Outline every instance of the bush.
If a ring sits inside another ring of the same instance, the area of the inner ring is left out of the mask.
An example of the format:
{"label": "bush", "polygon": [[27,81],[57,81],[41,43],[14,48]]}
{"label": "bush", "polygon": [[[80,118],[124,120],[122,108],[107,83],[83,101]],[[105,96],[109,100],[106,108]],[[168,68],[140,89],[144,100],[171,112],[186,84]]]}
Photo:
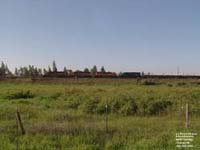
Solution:
{"label": "bush", "polygon": [[134,100],[135,99],[130,99],[132,98],[128,99],[128,100],[123,106],[120,110],[124,115],[135,115],[137,113],[138,107]]}
{"label": "bush", "polygon": [[158,85],[160,83],[153,80],[142,80],[141,83],[143,85]]}
{"label": "bush", "polygon": [[55,100],[59,98],[61,95],[62,97],[62,93],[55,93],[50,96],[51,99],[55,99]]}
{"label": "bush", "polygon": [[111,103],[107,105],[110,105],[111,112],[114,113],[119,113],[121,108],[122,108],[125,103],[123,100],[124,99],[117,98],[113,98],[115,99],[112,99]]}
{"label": "bush", "polygon": [[67,100],[66,106],[68,107],[66,108],[77,109],[81,103],[81,101],[77,99],[71,99]]}
{"label": "bush", "polygon": [[147,113],[148,109],[148,105],[146,101],[141,100],[139,106],[139,110],[138,110],[140,115],[145,116]]}
{"label": "bush", "polygon": [[113,137],[112,139],[107,142],[105,146],[105,150],[115,150],[124,149],[126,144],[126,142],[123,138],[119,137]]}
{"label": "bush", "polygon": [[165,112],[166,111],[168,107],[172,105],[172,102],[170,101],[155,101],[157,102],[152,102],[152,103],[148,105],[148,114],[152,115],[156,115],[162,113],[160,112]]}
{"label": "bush", "polygon": [[192,108],[192,109],[191,113],[196,116],[200,116],[200,108],[196,107]]}
{"label": "bush", "polygon": [[78,109],[81,104],[90,97],[83,95],[75,95],[77,96],[72,95],[70,96],[69,96],[65,99],[66,103],[67,104],[65,104],[67,108],[74,109]]}
{"label": "bush", "polygon": [[86,113],[96,113],[97,112],[97,108],[99,101],[98,99],[88,99],[80,106],[82,111]]}
{"label": "bush", "polygon": [[8,93],[6,97],[7,98],[11,100],[14,99],[24,99],[33,98],[34,96],[29,90],[27,91],[22,91],[14,93]]}
{"label": "bush", "polygon": [[136,103],[134,98],[132,97],[122,96],[118,96],[118,97],[113,99],[109,104],[108,102],[108,112],[117,113],[121,113],[125,115],[133,115],[137,113],[138,107]]}
{"label": "bush", "polygon": [[42,100],[57,100],[61,95],[62,97],[62,93],[52,93],[54,94],[42,96],[38,97]]}
{"label": "bush", "polygon": [[188,85],[184,82],[179,82],[175,85],[179,86],[183,86]]}
{"label": "bush", "polygon": [[173,87],[173,84],[167,84],[168,87]]}
{"label": "bush", "polygon": [[98,104],[97,109],[97,113],[100,114],[105,114],[106,112],[106,104],[107,106],[107,113],[110,113],[111,109],[110,105],[107,104],[109,103],[105,100],[103,100]]}

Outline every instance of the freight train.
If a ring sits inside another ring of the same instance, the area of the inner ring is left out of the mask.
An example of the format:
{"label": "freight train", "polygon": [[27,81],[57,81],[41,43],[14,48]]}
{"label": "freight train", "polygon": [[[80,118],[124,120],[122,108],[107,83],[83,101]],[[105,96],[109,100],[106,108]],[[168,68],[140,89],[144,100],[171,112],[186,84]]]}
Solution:
{"label": "freight train", "polygon": [[200,79],[200,76],[196,75],[149,75],[139,72],[125,72],[117,74],[118,73],[112,72],[97,72],[93,73],[89,72],[77,71],[74,72],[70,70],[71,71],[65,72],[49,72],[42,76],[45,78],[151,78],[168,79],[174,79],[172,78],[184,79],[191,78],[196,79]]}
{"label": "freight train", "polygon": [[50,77],[67,78],[136,78],[141,77],[141,73],[139,72],[126,72],[118,74],[114,72],[93,72],[95,73],[87,72],[78,71],[72,72],[74,71],[69,71],[67,72],[50,72],[46,73],[43,77]]}

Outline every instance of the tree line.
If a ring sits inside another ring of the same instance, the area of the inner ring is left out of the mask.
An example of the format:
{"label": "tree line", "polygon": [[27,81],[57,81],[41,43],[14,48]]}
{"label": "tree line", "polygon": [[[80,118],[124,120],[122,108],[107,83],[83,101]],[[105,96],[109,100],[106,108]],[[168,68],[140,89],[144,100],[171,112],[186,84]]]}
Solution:
{"label": "tree line", "polygon": [[[52,66],[50,67],[49,65],[47,69],[45,68],[40,68],[36,67],[33,65],[24,66],[24,67],[15,68],[14,72],[10,71],[7,64],[2,61],[0,67],[0,77],[40,77],[48,73],[53,72],[58,72],[57,66],[55,61],[52,62]],[[78,72],[93,73],[98,72],[97,66],[95,64],[91,69],[87,68],[86,68],[82,71],[80,70],[76,70],[76,72]],[[66,75],[69,71],[66,66],[63,69],[63,71]],[[104,67],[105,66],[102,66],[99,71],[105,73],[103,72],[107,72],[106,71]]]}

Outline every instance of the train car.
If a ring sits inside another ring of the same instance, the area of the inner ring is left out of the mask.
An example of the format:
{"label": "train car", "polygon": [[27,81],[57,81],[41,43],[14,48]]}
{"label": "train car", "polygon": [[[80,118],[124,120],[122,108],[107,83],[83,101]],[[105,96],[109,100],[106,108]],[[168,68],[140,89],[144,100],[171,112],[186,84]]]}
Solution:
{"label": "train car", "polygon": [[124,72],[120,74],[119,77],[122,78],[137,78],[141,77],[141,73],[139,72]]}
{"label": "train car", "polygon": [[92,77],[92,74],[89,72],[75,71],[77,72],[73,72],[71,75],[71,76],[79,78],[88,78]]}
{"label": "train car", "polygon": [[57,77],[62,78],[67,77],[67,74],[64,72],[60,72],[56,71],[58,72],[50,72],[46,73],[43,77],[52,77],[50,78],[54,77]]}
{"label": "train car", "polygon": [[118,75],[114,72],[96,72],[94,75],[95,78],[116,78],[117,76]]}
{"label": "train car", "polygon": [[120,78],[135,78],[142,77],[142,76],[140,72],[125,72],[119,75],[118,75],[114,72],[99,72],[93,73],[89,72],[77,71],[74,72],[70,70],[66,72],[61,71],[53,72],[49,72],[44,75],[43,76],[43,77],[56,78],[75,78],[73,77],[78,78],[93,78],[91,77],[96,78],[115,78],[119,77]]}
{"label": "train car", "polygon": [[196,75],[144,75],[143,78],[149,78],[164,79],[199,79],[200,77],[200,76]]}

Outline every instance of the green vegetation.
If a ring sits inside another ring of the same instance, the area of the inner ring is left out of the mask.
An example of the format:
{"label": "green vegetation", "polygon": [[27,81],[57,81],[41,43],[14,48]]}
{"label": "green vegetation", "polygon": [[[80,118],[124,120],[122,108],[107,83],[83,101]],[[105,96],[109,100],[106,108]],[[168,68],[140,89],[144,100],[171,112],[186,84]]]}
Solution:
{"label": "green vegetation", "polygon": [[24,99],[33,98],[34,96],[29,90],[27,91],[23,91],[12,93],[7,92],[9,93],[7,93],[5,98],[8,99],[12,100],[13,99]]}
{"label": "green vegetation", "polygon": [[[170,150],[176,149],[175,133],[182,132],[193,132],[198,133],[200,128],[200,106],[200,80],[187,79],[187,80],[157,80],[115,79],[58,79],[34,81],[27,79],[12,79],[14,80],[2,81],[0,83],[0,149],[12,150],[17,149],[28,149],[39,150],[43,149],[50,150],[58,149],[69,150],[139,150],[147,149]],[[16,110],[20,111],[21,117],[26,131],[26,135],[21,135],[19,130],[16,125]],[[187,102],[190,108],[190,129],[184,129],[184,107]],[[197,136],[193,143],[196,149],[200,149],[200,136]],[[106,130],[106,118],[108,121],[108,130]],[[107,112],[108,116],[106,117],[106,104],[107,106]]]}

